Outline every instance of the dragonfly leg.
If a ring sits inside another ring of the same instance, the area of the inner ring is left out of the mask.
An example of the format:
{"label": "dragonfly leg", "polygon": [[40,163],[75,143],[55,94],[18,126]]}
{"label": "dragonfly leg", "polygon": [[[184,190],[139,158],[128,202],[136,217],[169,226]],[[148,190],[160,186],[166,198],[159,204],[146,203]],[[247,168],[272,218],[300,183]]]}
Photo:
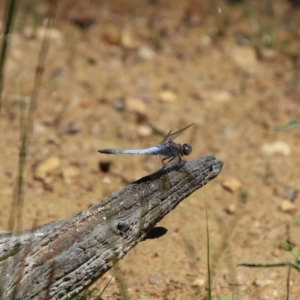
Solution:
{"label": "dragonfly leg", "polygon": [[[179,163],[183,161],[182,160],[181,155],[177,155],[179,156],[166,157],[162,159],[162,162],[164,166],[172,161],[177,157],[178,157],[178,159]],[[168,161],[165,163],[165,162],[167,159]]]}
{"label": "dragonfly leg", "polygon": [[[166,157],[162,159],[162,162],[164,166],[174,160],[176,156],[172,156],[174,157]],[[168,161],[165,163],[165,162],[167,159]]]}

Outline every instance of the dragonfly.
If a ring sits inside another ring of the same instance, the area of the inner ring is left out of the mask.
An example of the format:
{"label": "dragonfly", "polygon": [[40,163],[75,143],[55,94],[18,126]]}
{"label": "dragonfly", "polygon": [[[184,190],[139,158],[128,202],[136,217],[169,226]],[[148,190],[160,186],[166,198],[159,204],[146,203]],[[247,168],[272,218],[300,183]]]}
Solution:
{"label": "dragonfly", "polygon": [[156,146],[144,149],[106,149],[98,150],[98,152],[106,154],[139,154],[158,155],[163,156],[162,162],[165,167],[168,164],[176,158],[178,158],[179,162],[182,161],[182,157],[188,155],[192,152],[192,148],[189,144],[185,143],[183,145],[175,143],[173,140],[175,139],[188,128],[194,125],[194,122],[186,127],[177,131],[172,134],[172,130],[168,133],[160,143]]}

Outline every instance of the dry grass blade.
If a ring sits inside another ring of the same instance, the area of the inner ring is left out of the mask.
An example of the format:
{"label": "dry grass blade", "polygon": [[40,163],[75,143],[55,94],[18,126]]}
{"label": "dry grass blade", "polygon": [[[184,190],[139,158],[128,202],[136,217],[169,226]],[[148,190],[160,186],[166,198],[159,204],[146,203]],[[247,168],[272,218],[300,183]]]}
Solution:
{"label": "dry grass blade", "polygon": [[12,1],[7,1],[8,7],[3,11],[6,11],[5,29],[3,34],[0,61],[0,111],[1,113],[2,103],[2,94],[4,78],[4,72],[5,62],[8,50],[9,38],[8,38],[12,31],[12,29],[14,21],[14,16],[16,8],[16,0],[10,0]]}

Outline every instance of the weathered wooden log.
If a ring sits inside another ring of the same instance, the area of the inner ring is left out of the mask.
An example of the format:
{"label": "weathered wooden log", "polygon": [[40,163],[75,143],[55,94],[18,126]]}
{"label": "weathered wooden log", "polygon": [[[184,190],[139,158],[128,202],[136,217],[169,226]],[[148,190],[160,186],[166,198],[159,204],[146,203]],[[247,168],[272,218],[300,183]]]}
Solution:
{"label": "weathered wooden log", "polygon": [[144,240],[158,222],[184,199],[192,193],[206,184],[220,173],[223,163],[215,159],[214,155],[208,155],[202,158],[180,165],[176,163],[169,166],[167,172],[163,170],[143,178],[121,190],[112,194],[104,200],[85,211],[76,214],[65,220],[42,225],[16,234],[5,233],[0,234],[0,293],[3,299],[68,299],[78,294],[99,278],[140,241]]}

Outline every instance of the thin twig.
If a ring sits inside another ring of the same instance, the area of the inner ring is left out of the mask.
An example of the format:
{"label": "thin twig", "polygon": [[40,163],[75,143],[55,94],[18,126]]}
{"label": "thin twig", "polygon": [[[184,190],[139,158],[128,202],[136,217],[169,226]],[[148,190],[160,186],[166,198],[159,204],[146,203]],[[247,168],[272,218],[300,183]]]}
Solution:
{"label": "thin twig", "polygon": [[290,278],[291,268],[290,265],[288,269],[287,282],[287,295],[286,299],[289,300],[290,288]]}
{"label": "thin twig", "polygon": [[264,268],[281,267],[289,267],[294,269],[300,272],[300,266],[298,266],[294,264],[287,262],[283,262],[281,263],[265,264],[247,263],[243,263],[239,264],[239,266],[243,266],[257,268]]}

